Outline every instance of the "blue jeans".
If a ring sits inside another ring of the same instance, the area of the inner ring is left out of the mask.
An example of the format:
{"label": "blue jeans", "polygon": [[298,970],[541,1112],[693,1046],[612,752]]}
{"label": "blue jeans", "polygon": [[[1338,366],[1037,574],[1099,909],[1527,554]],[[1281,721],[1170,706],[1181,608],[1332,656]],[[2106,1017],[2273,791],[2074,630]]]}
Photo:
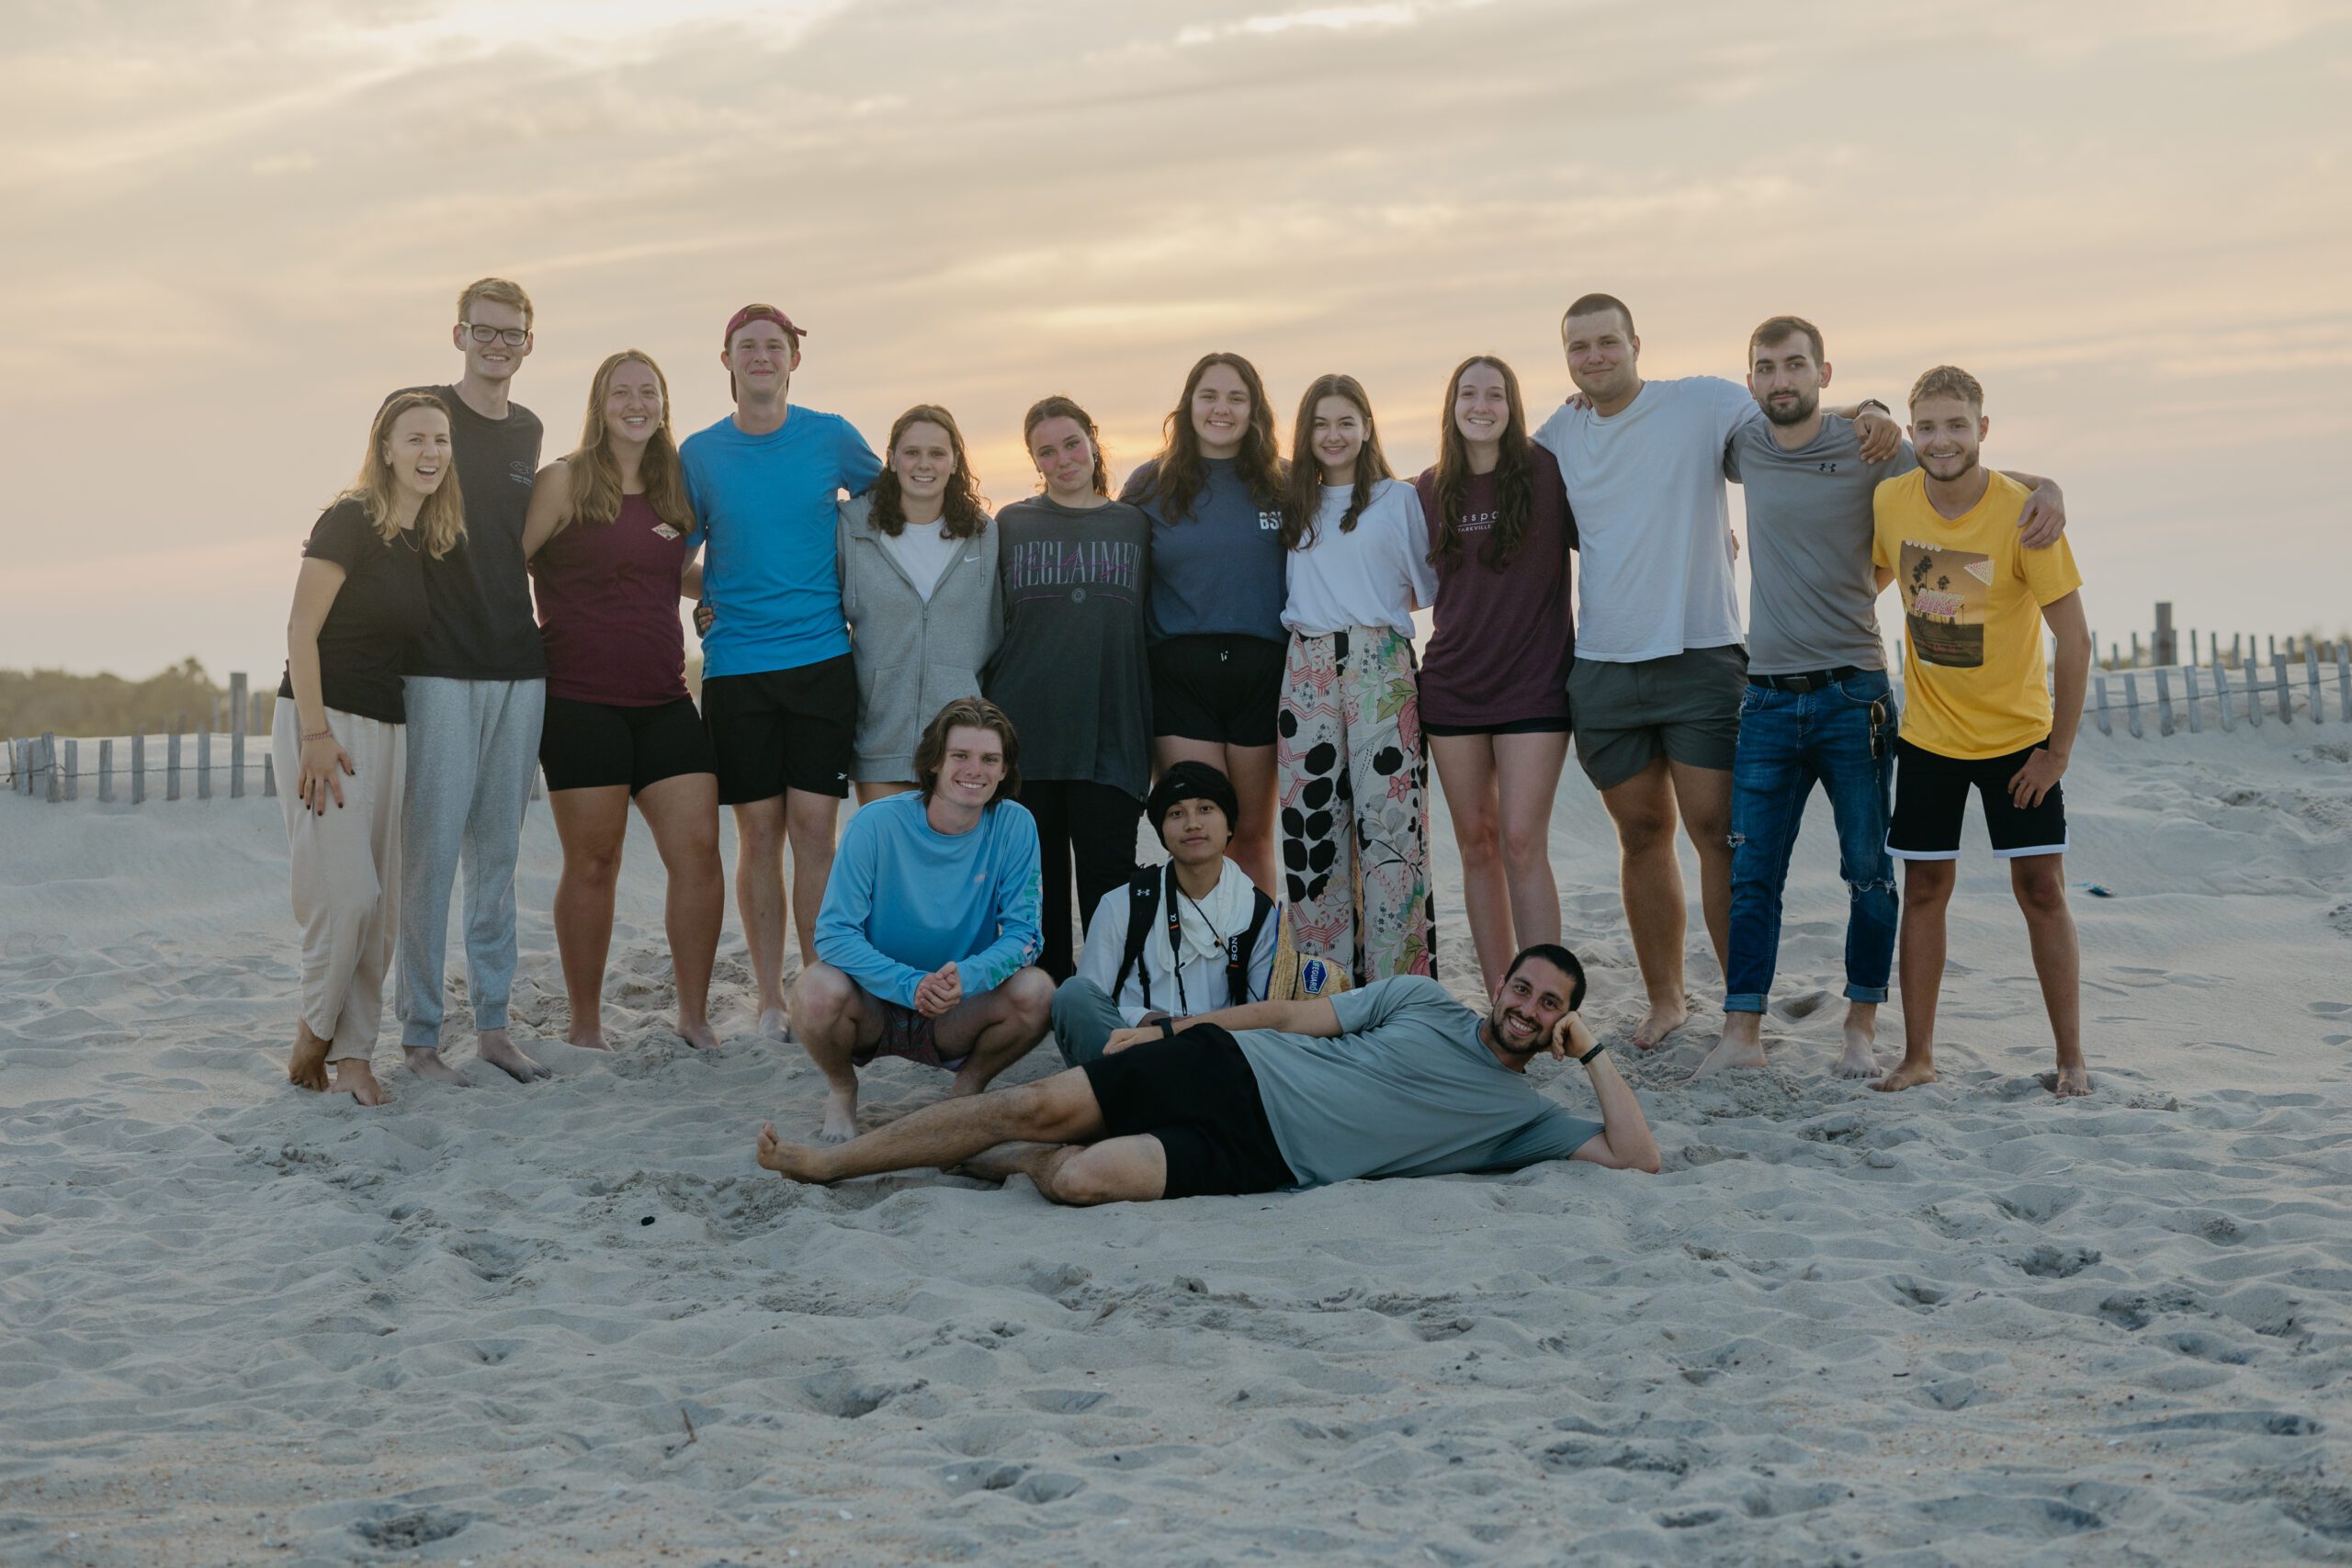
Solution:
{"label": "blue jeans", "polygon": [[[1850,890],[1845,959],[1848,999],[1874,1003],[1885,1001],[1896,936],[1898,902],[1887,842],[1897,717],[1888,679],[1882,671],[1866,671],[1811,693],[1795,693],[1750,684],[1744,694],[1734,770],[1731,837],[1733,862],[1725,1011],[1763,1012],[1774,977],[1786,875],[1808,797],[1816,780],[1829,796],[1839,842],[1840,874]],[[1873,703],[1883,716],[1873,756]]]}

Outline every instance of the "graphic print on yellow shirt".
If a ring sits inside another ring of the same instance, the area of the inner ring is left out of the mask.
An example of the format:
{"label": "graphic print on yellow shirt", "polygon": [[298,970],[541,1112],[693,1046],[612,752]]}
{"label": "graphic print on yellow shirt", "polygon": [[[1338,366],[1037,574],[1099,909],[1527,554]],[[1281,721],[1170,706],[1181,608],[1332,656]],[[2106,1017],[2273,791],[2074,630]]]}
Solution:
{"label": "graphic print on yellow shirt", "polygon": [[1907,538],[1902,541],[1896,583],[1904,596],[1907,630],[1917,657],[1925,662],[1957,668],[1981,668],[1984,660],[1984,620],[1989,589],[1996,569],[1985,554],[1947,548],[1936,543]]}
{"label": "graphic print on yellow shirt", "polygon": [[1874,493],[1874,562],[1892,570],[1905,615],[1907,669],[1901,728],[1903,739],[1925,750],[1959,760],[1998,757],[2041,743],[2051,734],[2052,711],[2044,655],[2041,608],[2076,591],[2082,581],[2065,540],[2040,551],[2024,548],[2017,527],[2029,492],[1996,470],[1977,504],[1959,519],[1944,518],[1926,497],[1924,474],[1916,470],[1881,484]]}

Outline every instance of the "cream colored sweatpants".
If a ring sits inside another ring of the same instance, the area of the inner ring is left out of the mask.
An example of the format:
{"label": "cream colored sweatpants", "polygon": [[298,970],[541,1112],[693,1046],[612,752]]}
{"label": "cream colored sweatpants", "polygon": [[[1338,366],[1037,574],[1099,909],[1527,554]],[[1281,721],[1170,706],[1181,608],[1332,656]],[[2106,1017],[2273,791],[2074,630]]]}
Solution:
{"label": "cream colored sweatpants", "polygon": [[315,1035],[332,1042],[328,1061],[370,1057],[377,1040],[398,924],[405,727],[327,709],[326,719],[350,759],[356,773],[340,778],[344,804],[316,815],[300,800],[300,724],[294,701],[280,696],[276,709],[271,747],[288,833],[292,908],[301,937],[301,1015]]}

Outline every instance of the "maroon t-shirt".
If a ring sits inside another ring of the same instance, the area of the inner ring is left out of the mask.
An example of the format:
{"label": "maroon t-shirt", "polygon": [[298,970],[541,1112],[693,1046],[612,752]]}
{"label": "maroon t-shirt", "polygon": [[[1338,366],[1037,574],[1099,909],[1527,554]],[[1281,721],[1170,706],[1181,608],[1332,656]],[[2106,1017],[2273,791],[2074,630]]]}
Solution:
{"label": "maroon t-shirt", "polygon": [[[1469,728],[1532,719],[1566,719],[1569,714],[1566,687],[1575,649],[1568,572],[1568,553],[1578,542],[1557,462],[1548,451],[1531,445],[1532,502],[1526,533],[1507,566],[1498,571],[1486,565],[1481,557],[1497,517],[1493,475],[1472,476],[1462,498],[1462,557],[1451,569],[1442,567],[1430,637],[1420,671],[1420,716],[1426,722]],[[1442,526],[1432,468],[1415,480],[1433,547]]]}
{"label": "maroon t-shirt", "polygon": [[628,495],[611,524],[574,521],[548,542],[530,563],[548,669],[548,695],[615,706],[651,707],[686,698],[684,638],[680,616],[680,580],[688,552],[684,534],[664,525],[643,495]]}

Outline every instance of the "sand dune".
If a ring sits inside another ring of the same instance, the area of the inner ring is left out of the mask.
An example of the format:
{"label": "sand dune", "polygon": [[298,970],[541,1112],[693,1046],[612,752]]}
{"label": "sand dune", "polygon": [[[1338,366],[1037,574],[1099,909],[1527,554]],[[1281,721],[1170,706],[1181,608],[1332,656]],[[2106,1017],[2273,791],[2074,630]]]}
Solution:
{"label": "sand dune", "polygon": [[[469,1093],[409,1084],[382,1113],[291,1091],[279,1067],[295,979],[276,804],[0,806],[0,1563],[1529,1562],[2251,1562],[2352,1560],[2352,766],[2337,728],[2085,740],[2070,788],[2079,895],[2094,1098],[2060,1105],[2039,1089],[2050,1055],[2021,930],[1995,863],[1964,861],[1939,1086],[1891,1099],[1833,1077],[1844,897],[1819,801],[1798,852],[1768,1073],[1686,1089],[1702,1029],[1630,1067],[1658,1127],[1668,1171],[1647,1181],[1578,1167],[1072,1213],[1011,1189],[929,1175],[797,1190],[752,1168],[756,1122],[813,1123],[820,1082],[797,1051],[752,1043],[740,942],[721,951],[722,1055],[699,1057],[670,1036],[652,846],[633,833],[611,987],[618,1055],[537,1043],[559,1077],[526,1091],[478,1066]],[[1621,1040],[1640,1011],[1601,808],[1571,770],[1553,839],[1574,942],[1593,964],[1595,1021]],[[558,855],[543,807],[526,844],[520,1033],[561,1027],[548,911]],[[870,1075],[869,1118],[921,1104],[942,1080],[892,1061]],[[1465,985],[1451,847],[1440,893],[1449,980]],[[1718,981],[1696,940],[1691,973],[1710,1005]]]}

